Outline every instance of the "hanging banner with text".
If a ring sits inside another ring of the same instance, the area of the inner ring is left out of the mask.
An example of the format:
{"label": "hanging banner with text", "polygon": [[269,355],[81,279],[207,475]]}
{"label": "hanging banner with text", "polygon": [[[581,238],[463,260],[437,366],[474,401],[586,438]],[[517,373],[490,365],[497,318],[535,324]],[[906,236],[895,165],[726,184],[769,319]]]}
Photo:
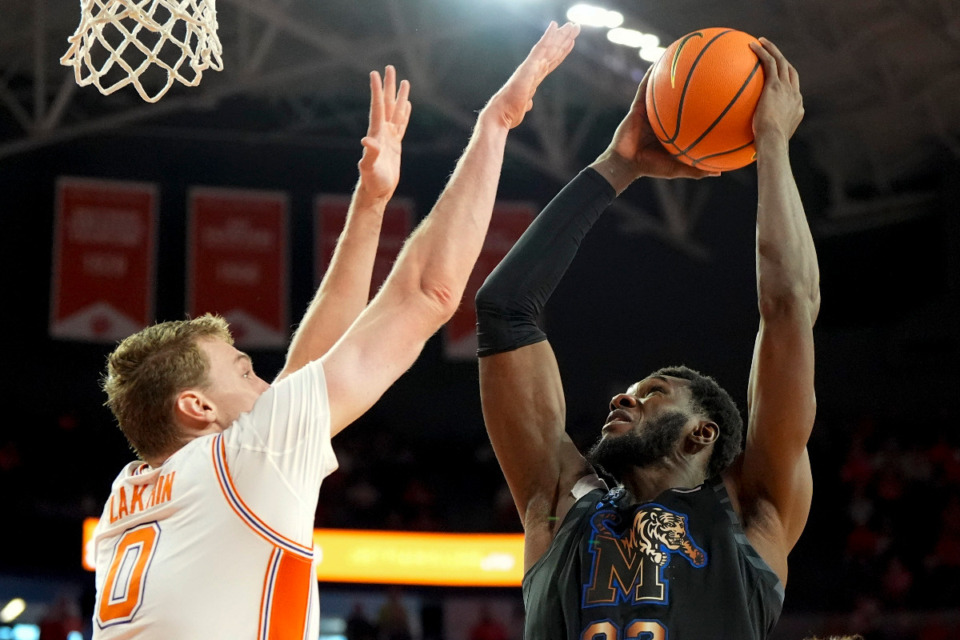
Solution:
{"label": "hanging banner with text", "polygon": [[153,320],[153,296],[155,272],[155,222],[157,203],[157,188],[150,184],[64,177],[58,180],[54,248],[54,263],[52,271],[50,333],[53,337],[92,342],[116,342],[143,328]]}
{"label": "hanging banner with text", "polygon": [[276,348],[285,346],[289,335],[287,315],[287,198],[284,193],[246,190],[197,187],[189,192],[187,311],[192,318],[208,312],[222,315],[229,323],[237,346],[241,348]]}
{"label": "hanging banner with text", "polygon": [[[372,274],[370,293],[371,297],[377,292],[385,280],[412,227],[414,208],[412,201],[404,199],[394,199],[387,205],[383,218],[377,251]],[[324,194],[317,197],[315,203],[315,254],[318,258],[316,266],[316,282],[319,284],[331,261],[337,242],[345,223],[350,201],[350,196]]]}
{"label": "hanging banner with text", "polygon": [[495,206],[488,233],[478,260],[470,276],[458,310],[444,327],[444,354],[448,360],[475,360],[477,347],[476,332],[476,315],[474,299],[479,288],[487,277],[509,251],[536,216],[536,207],[530,203],[518,202],[498,202]]}

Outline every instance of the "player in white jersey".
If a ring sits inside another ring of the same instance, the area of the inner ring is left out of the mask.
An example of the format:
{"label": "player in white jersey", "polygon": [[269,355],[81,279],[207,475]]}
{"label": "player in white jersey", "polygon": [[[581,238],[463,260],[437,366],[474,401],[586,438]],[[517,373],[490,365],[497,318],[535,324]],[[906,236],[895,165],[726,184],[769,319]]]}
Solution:
{"label": "player in white jersey", "polygon": [[[95,621],[100,637],[211,638],[316,638],[319,634],[312,561],[312,525],[321,479],[337,467],[330,443],[330,416],[322,366],[316,361],[265,391],[252,408],[221,434],[193,439],[155,469],[144,462],[128,464],[114,484],[95,538],[98,594]],[[226,353],[227,342],[211,343]]]}
{"label": "player in white jersey", "polygon": [[400,144],[409,118],[408,83],[396,87],[394,71],[388,67],[384,84],[376,72],[372,73],[370,125],[351,211],[330,268],[291,343],[286,364],[272,386],[255,376],[249,357],[235,349],[224,320],[211,316],[154,325],[124,340],[110,357],[104,387],[121,429],[142,460],[127,465],[115,482],[94,537],[97,595],[94,619],[95,639],[317,638],[319,615],[312,551],[312,527],[320,482],[337,466],[329,439],[365,412],[414,361],[428,338],[455,312],[483,241],[492,211],[508,131],[521,122],[541,81],[568,55],[580,28],[552,24],[521,65],[481,111],[469,143],[434,208],[408,240],[383,288],[366,307],[380,218],[398,180]]}

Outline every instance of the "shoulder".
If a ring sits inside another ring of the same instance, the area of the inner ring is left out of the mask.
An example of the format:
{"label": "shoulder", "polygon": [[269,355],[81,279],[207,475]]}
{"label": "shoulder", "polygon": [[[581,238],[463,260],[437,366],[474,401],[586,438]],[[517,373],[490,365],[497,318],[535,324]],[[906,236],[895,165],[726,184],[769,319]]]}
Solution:
{"label": "shoulder", "polygon": [[288,374],[282,374],[257,400],[249,414],[242,414],[234,425],[242,424],[245,418],[250,419],[257,423],[274,421],[286,415],[298,415],[312,408],[325,410],[329,404],[327,381],[322,360],[315,360]]}

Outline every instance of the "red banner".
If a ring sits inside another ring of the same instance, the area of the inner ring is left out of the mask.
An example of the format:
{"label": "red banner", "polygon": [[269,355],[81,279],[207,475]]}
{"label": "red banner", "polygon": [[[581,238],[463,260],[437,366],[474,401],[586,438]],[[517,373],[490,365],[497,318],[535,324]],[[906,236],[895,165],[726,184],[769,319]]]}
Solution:
{"label": "red banner", "polygon": [[287,199],[285,193],[200,187],[191,189],[189,197],[187,310],[191,318],[208,312],[221,314],[229,323],[238,348],[267,348],[284,347],[289,337],[287,313]]}
{"label": "red banner", "polygon": [[151,184],[72,178],[62,178],[58,181],[51,297],[50,333],[53,337],[95,342],[115,342],[145,327],[153,320],[152,296],[155,273],[155,222],[157,199],[156,187]]}
{"label": "red banner", "polygon": [[[394,199],[388,204],[384,213],[379,241],[371,282],[371,297],[378,290],[385,280],[411,229],[414,211],[413,203],[405,199]],[[344,226],[350,201],[350,196],[324,194],[317,197],[315,204],[315,254],[318,258],[316,266],[316,280],[318,284],[329,265],[340,234]]]}
{"label": "red banner", "polygon": [[476,314],[474,300],[476,293],[486,278],[505,256],[536,216],[536,207],[528,203],[518,202],[496,202],[489,230],[478,260],[468,282],[459,308],[444,328],[444,353],[449,360],[475,360],[477,347],[476,332]]}

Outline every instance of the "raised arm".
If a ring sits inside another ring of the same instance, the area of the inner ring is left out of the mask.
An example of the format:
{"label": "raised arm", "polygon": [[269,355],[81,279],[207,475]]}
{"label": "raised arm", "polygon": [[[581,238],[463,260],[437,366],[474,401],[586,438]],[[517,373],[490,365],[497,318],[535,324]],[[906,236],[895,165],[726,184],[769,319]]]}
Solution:
{"label": "raised arm", "polygon": [[543,36],[505,84],[482,109],[470,140],[438,202],[407,242],[383,288],[338,343],[322,358],[326,372],[334,434],[367,410],[415,360],[427,339],[454,314],[480,251],[492,213],[508,131],[519,124],[532,105],[533,96],[540,83],[569,54],[580,28],[570,23],[561,28],[552,23]]}
{"label": "raised arm", "polygon": [[763,39],[763,47],[753,47],[765,68],[765,86],[754,120],[757,151],[758,193],[757,234],[757,277],[760,320],[748,390],[748,433],[738,480],[738,494],[749,538],[783,581],[786,577],[786,558],[805,526],[812,497],[812,477],[806,448],[815,416],[813,328],[820,306],[818,264],[814,244],[788,160],[788,142],[802,118],[803,109],[797,72],[772,43]]}
{"label": "raised arm", "polygon": [[545,552],[559,523],[575,500],[570,492],[577,480],[592,472],[565,431],[565,403],[558,365],[538,319],[546,302],[574,258],[582,239],[615,196],[642,175],[665,177],[701,177],[708,174],[673,160],[662,148],[647,124],[644,99],[647,79],[643,79],[630,109],[605,152],[551,201],[483,285],[477,295],[481,398],[487,430],[517,507],[525,532],[525,564],[529,569]]}
{"label": "raised arm", "polygon": [[376,70],[370,74],[371,105],[367,135],[361,140],[363,154],[358,165],[360,177],[352,196],[344,226],[329,266],[318,289],[293,337],[284,368],[278,376],[278,380],[325,354],[354,321],[369,301],[371,280],[383,215],[399,181],[401,157],[401,143],[410,117],[409,84],[405,79],[397,89],[395,68],[387,65],[383,80]]}
{"label": "raised arm", "polygon": [[579,175],[552,200],[483,284],[477,295],[480,389],[485,426],[525,528],[525,567],[530,568],[548,548],[557,525],[573,502],[569,492],[577,480],[591,470],[565,431],[565,402],[558,364],[539,322],[543,307],[573,259],[584,236],[617,194],[596,172],[588,169]]}

